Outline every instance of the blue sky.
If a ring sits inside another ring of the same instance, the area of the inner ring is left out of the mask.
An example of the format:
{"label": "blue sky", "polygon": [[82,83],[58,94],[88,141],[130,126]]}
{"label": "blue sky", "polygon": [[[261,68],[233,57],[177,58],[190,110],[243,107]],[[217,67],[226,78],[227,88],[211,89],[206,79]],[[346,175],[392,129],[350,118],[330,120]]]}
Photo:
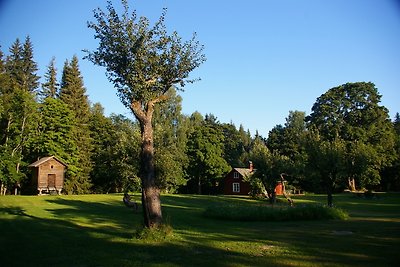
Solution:
{"label": "blue sky", "polygon": [[[188,115],[195,111],[214,114],[222,122],[233,122],[237,127],[241,124],[254,134],[257,129],[265,138],[274,125],[283,124],[290,110],[299,110],[309,114],[315,99],[331,88],[348,82],[369,81],[375,83],[379,91],[383,95],[381,104],[389,108],[391,119],[400,108],[400,2],[395,0],[274,0],[250,0],[246,1],[210,0],[187,1],[181,0],[129,0],[130,5],[140,15],[147,16],[153,21],[159,17],[164,6],[168,8],[166,24],[170,30],[176,30],[185,39],[190,38],[193,32],[197,32],[199,41],[204,44],[207,60],[191,77],[201,77],[201,81],[187,86],[183,94],[183,112]],[[59,75],[65,60],[77,55],[80,60],[80,67],[90,100],[101,103],[105,108],[106,114],[117,113],[133,118],[130,113],[120,102],[113,87],[106,79],[104,70],[83,59],[83,49],[95,50],[97,46],[93,30],[86,28],[86,22],[93,19],[92,9],[106,6],[106,0],[37,0],[33,1],[19,0],[0,0],[0,49],[6,54],[17,37],[23,40],[29,34],[34,46],[34,57],[40,68],[39,75],[43,76],[52,57],[55,57]],[[120,1],[113,1],[116,7],[120,7]]]}

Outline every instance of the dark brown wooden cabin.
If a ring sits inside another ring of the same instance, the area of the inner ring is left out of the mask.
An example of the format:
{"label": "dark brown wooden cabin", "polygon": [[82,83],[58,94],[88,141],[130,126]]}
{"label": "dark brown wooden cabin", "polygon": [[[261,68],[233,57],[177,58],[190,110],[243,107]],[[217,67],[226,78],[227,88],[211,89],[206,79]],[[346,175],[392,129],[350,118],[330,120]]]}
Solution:
{"label": "dark brown wooden cabin", "polygon": [[55,192],[60,195],[64,185],[64,181],[65,173],[67,166],[68,165],[54,156],[49,157],[44,157],[33,163],[27,166],[33,168],[33,185],[37,188],[39,196],[44,192],[48,193]]}

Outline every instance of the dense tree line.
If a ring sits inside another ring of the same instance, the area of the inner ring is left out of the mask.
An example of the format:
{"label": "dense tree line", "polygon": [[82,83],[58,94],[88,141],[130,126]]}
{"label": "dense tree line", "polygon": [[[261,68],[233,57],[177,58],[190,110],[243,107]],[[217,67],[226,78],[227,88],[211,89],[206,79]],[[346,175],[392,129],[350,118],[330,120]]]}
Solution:
{"label": "dense tree line", "polygon": [[[237,127],[231,123],[222,123],[212,114],[201,115],[198,111],[190,115],[182,114],[180,97],[174,88],[168,88],[166,100],[155,106],[153,117],[156,185],[164,192],[219,194],[224,176],[232,167],[246,167],[252,160],[257,170],[251,181],[255,189],[272,193],[276,182],[284,172],[288,184],[308,191],[328,193],[328,203],[332,204],[332,194],[338,190],[363,188],[367,189],[400,190],[400,117],[398,113],[392,122],[387,109],[379,104],[381,96],[373,83],[358,82],[346,84],[330,89],[316,100],[310,115],[297,111],[290,111],[284,125],[276,125],[265,138],[257,134],[253,136],[241,126]],[[31,174],[27,166],[34,161],[44,156],[55,155],[68,164],[65,188],[67,194],[137,191],[141,189],[139,174],[140,170],[141,126],[139,122],[120,115],[106,116],[100,103],[90,104],[76,55],[65,62],[59,79],[55,59],[51,59],[41,84],[37,74],[38,66],[34,60],[31,40],[28,36],[22,44],[18,38],[11,46],[7,55],[0,51],[0,178],[2,194],[29,190]]]}

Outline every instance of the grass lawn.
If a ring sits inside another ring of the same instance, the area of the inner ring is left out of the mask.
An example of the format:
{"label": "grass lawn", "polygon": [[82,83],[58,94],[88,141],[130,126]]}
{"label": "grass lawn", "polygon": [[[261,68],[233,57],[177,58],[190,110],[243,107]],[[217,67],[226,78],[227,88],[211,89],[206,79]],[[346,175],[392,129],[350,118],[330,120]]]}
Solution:
{"label": "grass lawn", "polygon": [[[105,195],[61,196],[0,196],[0,266],[201,266],[398,266],[400,259],[400,194],[382,194],[376,199],[366,199],[344,194],[334,196],[334,204],[350,213],[350,219],[343,221],[338,220],[269,222],[248,222],[217,220],[203,217],[205,207],[223,202],[252,203],[256,201],[243,197],[180,195],[162,195],[164,218],[174,227],[173,236],[162,242],[150,242],[133,238],[135,231],[141,225],[142,213],[134,213],[122,204],[122,195]],[[326,203],[326,197],[319,195],[294,197],[295,204],[310,203]],[[134,198],[139,201],[139,194]]]}

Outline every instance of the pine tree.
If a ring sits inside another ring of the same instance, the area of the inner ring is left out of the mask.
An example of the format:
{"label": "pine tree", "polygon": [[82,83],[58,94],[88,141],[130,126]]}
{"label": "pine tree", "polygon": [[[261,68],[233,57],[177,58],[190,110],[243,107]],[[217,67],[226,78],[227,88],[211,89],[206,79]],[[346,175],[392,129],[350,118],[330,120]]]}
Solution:
{"label": "pine tree", "polygon": [[39,77],[36,73],[38,70],[37,64],[33,58],[33,46],[29,36],[27,36],[24,44],[23,45],[17,37],[16,41],[12,45],[9,50],[10,54],[7,59],[6,66],[8,72],[12,79],[20,88],[29,92],[33,92],[38,88],[39,84]]}
{"label": "pine tree", "polygon": [[89,103],[81,74],[79,69],[78,58],[74,55],[70,63],[68,60],[65,62],[63,71],[60,92],[60,98],[74,113],[76,121],[76,124],[73,130],[75,142],[78,148],[77,152],[78,166],[80,170],[77,174],[78,177],[72,178],[67,181],[67,185],[71,188],[70,192],[77,193],[81,193],[88,192],[90,188],[90,174],[92,167],[90,156],[91,146],[91,142],[88,124],[90,114],[89,109]]}
{"label": "pine tree", "polygon": [[1,180],[3,194],[7,186],[9,188],[14,187],[18,188],[25,177],[21,170],[26,163],[24,157],[27,146],[36,128],[37,120],[37,108],[33,92],[36,84],[33,82],[39,78],[35,73],[36,69],[36,64],[33,60],[32,46],[28,37],[23,48],[18,39],[13,44],[10,49],[10,54],[5,62],[1,80],[0,96],[2,104],[2,113],[0,119],[0,145],[1,171],[2,175]]}
{"label": "pine tree", "polygon": [[33,59],[33,46],[32,44],[29,36],[27,36],[24,44],[22,50],[22,69],[23,73],[22,86],[25,89],[30,92],[34,92],[39,86],[39,78],[40,78],[36,73],[38,70],[37,64]]}
{"label": "pine tree", "polygon": [[[7,74],[9,75],[11,79],[17,82],[21,80],[22,74],[22,45],[18,37],[15,42],[10,46],[9,53],[10,53],[7,57],[5,64]],[[11,90],[10,86],[8,89]]]}
{"label": "pine tree", "polygon": [[41,99],[50,98],[57,98],[59,94],[59,84],[57,81],[57,70],[55,66],[55,58],[53,57],[47,69],[47,71],[44,77],[45,77],[45,83],[42,84],[42,91],[38,94],[43,98]]}
{"label": "pine tree", "polygon": [[88,97],[86,94],[86,89],[83,83],[83,77],[82,77],[79,69],[78,58],[74,55],[70,63],[67,59],[65,63],[62,76],[60,96],[61,100],[65,103],[74,111],[77,118],[81,123],[87,123],[89,116],[89,106]]}

